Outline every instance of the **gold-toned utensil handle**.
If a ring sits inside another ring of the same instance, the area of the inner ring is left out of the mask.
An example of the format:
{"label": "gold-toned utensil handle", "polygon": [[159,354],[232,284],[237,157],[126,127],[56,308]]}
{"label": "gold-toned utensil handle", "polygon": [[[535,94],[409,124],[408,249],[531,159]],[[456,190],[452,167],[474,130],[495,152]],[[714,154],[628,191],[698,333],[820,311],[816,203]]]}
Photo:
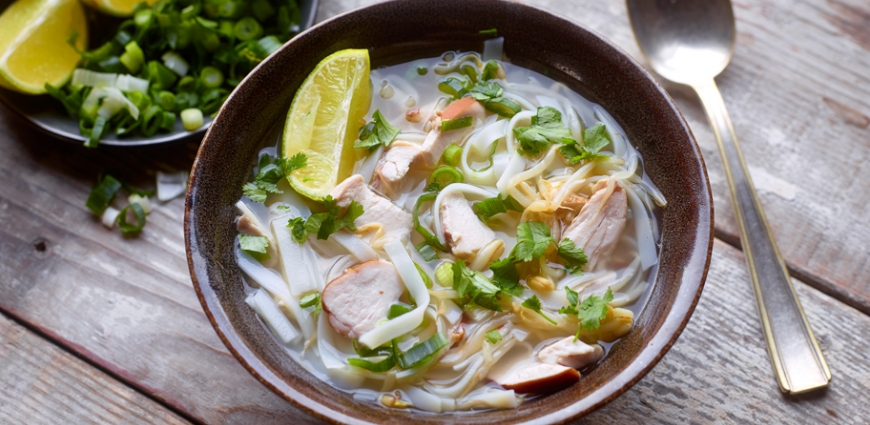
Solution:
{"label": "gold-toned utensil handle", "polygon": [[801,306],[784,262],[778,250],[749,174],[722,97],[712,78],[707,84],[692,85],[702,101],[717,140],[740,229],[741,241],[756,295],[764,333],[774,368],[781,390],[786,393],[795,394],[826,387],[831,379],[831,373]]}

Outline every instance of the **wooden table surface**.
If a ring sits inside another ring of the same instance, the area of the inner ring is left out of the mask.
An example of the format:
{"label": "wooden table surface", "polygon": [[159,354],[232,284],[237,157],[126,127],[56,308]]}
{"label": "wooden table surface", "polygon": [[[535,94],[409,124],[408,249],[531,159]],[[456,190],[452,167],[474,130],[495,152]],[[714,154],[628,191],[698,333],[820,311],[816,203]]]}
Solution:
{"label": "wooden table surface", "polygon": [[[734,0],[739,42],[732,63],[717,80],[728,106],[756,186],[807,313],[832,370],[833,380],[827,391],[796,398],[784,397],[778,390],[766,351],[716,145],[697,98],[684,87],[666,85],[690,124],[707,161],[716,206],[716,239],[710,271],[700,303],[682,336],[657,367],[628,392],[578,423],[870,423],[870,265],[870,210],[864,207],[870,198],[870,8],[866,0]],[[198,144],[140,150],[85,149],[54,140],[39,133],[4,107],[0,107],[0,380],[0,424],[123,423],[297,424],[318,423],[263,387],[240,366],[215,335],[191,287],[182,238],[183,198],[157,205],[142,235],[134,239],[104,228],[85,207],[85,199],[99,171],[108,170],[141,185],[153,185],[154,172],[189,169]],[[535,1],[601,33],[636,58],[641,58],[627,22],[624,4],[615,0]],[[351,0],[321,0],[319,20],[367,2]]]}

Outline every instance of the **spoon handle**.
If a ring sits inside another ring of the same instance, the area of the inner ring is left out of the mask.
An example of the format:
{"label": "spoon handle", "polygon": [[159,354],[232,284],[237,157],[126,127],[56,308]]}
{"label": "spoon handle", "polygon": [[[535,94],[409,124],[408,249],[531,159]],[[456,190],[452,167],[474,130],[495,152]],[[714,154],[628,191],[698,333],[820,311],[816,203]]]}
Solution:
{"label": "spoon handle", "polygon": [[715,82],[711,78],[709,82],[692,86],[700,97],[712,126],[718,144],[740,229],[741,240],[755,292],[764,333],[775,372],[781,389],[784,393],[795,394],[826,387],[831,379],[831,373],[801,306],[785,265],[776,245],[743,158],[732,124],[722,97]]}

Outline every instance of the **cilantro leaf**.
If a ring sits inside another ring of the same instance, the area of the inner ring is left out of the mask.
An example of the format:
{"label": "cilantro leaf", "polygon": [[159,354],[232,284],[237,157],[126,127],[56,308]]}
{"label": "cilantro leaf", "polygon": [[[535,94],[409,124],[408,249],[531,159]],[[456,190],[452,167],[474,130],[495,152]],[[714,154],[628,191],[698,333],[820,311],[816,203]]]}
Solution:
{"label": "cilantro leaf", "polygon": [[244,194],[256,202],[264,203],[269,193],[283,193],[277,186],[278,182],[288,176],[291,172],[305,167],[307,163],[307,156],[302,153],[298,153],[290,158],[276,158],[266,154],[262,155],[258,162],[258,170],[253,181],[245,184],[242,189]]}
{"label": "cilantro leaf", "polygon": [[551,235],[549,226],[542,222],[533,221],[529,221],[520,224],[517,230],[517,244],[515,248],[515,258],[520,261],[528,262],[536,258],[540,258],[554,240]]}
{"label": "cilantro leaf", "polygon": [[509,255],[508,257],[494,262],[490,264],[490,268],[493,272],[492,281],[501,288],[502,292],[507,295],[518,296],[523,293],[523,287],[519,284],[520,277],[516,268],[517,262],[513,255]]}
{"label": "cilantro leaf", "polygon": [[498,77],[498,73],[499,67],[498,63],[494,60],[490,60],[485,63],[483,71],[481,75],[481,80],[488,80],[493,79]]}
{"label": "cilantro leaf", "polygon": [[491,344],[495,344],[502,340],[502,336],[499,331],[498,329],[493,329],[487,332],[486,331],[485,337],[487,341]]}
{"label": "cilantro leaf", "polygon": [[580,324],[575,339],[579,338],[579,334],[582,329],[593,330],[597,330],[600,326],[600,321],[605,319],[608,311],[608,305],[613,299],[612,291],[609,287],[602,298],[591,294],[578,305],[578,317]]}
{"label": "cilantro leaf", "polygon": [[502,199],[499,194],[498,196],[482,200],[473,204],[472,209],[484,222],[489,218],[497,214],[512,211],[522,212],[523,208],[513,197],[509,195]]}
{"label": "cilantro leaf", "polygon": [[527,156],[536,156],[548,148],[549,144],[553,143],[570,144],[566,141],[572,141],[570,131],[561,123],[561,113],[554,108],[545,106],[543,107],[538,107],[536,115],[532,117],[531,125],[527,127],[518,127],[513,130],[515,135],[520,143],[520,149],[521,153]]}
{"label": "cilantro leaf", "polygon": [[302,244],[307,238],[309,234],[316,234],[318,239],[323,240],[327,239],[332,234],[345,228],[351,231],[357,230],[354,221],[364,213],[363,206],[352,200],[342,215],[342,209],[333,198],[328,195],[323,202],[328,211],[315,213],[304,220],[300,217],[293,218],[288,221],[286,227],[291,229],[292,238],[298,243]]}
{"label": "cilantro leaf", "polygon": [[462,260],[458,260],[452,265],[453,279],[453,289],[456,290],[461,298],[466,298],[482,307],[497,311],[502,311],[502,307],[498,304],[500,288],[494,284],[485,276],[466,267],[466,263]]}
{"label": "cilantro leaf", "polygon": [[598,122],[595,126],[585,129],[583,133],[583,144],[581,145],[575,141],[567,144],[560,149],[563,156],[573,165],[585,160],[593,160],[603,158],[607,156],[598,152],[612,141],[612,139],[604,124]]}
{"label": "cilantro leaf", "polygon": [[503,92],[503,88],[498,82],[482,81],[478,81],[469,91],[473,99],[480,101],[487,101],[501,96]]}
{"label": "cilantro leaf", "polygon": [[532,297],[525,300],[522,304],[523,307],[528,308],[534,311],[540,315],[546,320],[552,324],[557,325],[555,321],[546,315],[542,310],[542,306],[540,301],[535,294]]}
{"label": "cilantro leaf", "polygon": [[574,291],[569,287],[565,287],[566,292],[566,296],[570,305],[561,307],[558,314],[571,315],[577,315],[579,312],[576,307],[578,303],[578,293]]}
{"label": "cilantro leaf", "polygon": [[558,256],[565,261],[566,269],[573,274],[582,274],[582,269],[586,264],[588,260],[586,254],[582,248],[575,246],[574,242],[570,239],[566,238],[558,245]]}
{"label": "cilantro leaf", "polygon": [[389,146],[398,134],[400,129],[388,123],[378,109],[372,115],[373,121],[367,124],[360,129],[359,140],[354,144],[354,148],[367,148],[374,149],[380,145]]}
{"label": "cilantro leaf", "polygon": [[269,242],[267,237],[263,236],[256,236],[245,234],[239,234],[239,241],[241,250],[259,261],[264,261],[270,259],[268,252]]}

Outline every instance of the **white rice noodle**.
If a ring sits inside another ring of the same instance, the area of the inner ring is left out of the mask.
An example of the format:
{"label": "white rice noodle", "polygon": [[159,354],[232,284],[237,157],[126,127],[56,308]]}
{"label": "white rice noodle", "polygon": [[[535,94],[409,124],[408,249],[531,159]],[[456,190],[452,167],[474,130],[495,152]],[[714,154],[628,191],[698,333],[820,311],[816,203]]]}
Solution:
{"label": "white rice noodle", "polygon": [[495,159],[493,156],[493,162],[490,166],[483,170],[474,170],[470,165],[468,159],[470,153],[474,152],[479,155],[483,155],[488,156],[491,151],[492,144],[497,142],[501,139],[505,138],[508,122],[507,120],[500,120],[491,123],[483,127],[470,136],[462,151],[460,165],[465,180],[471,184],[493,186],[497,180],[495,166]]}
{"label": "white rice noodle", "polygon": [[432,205],[431,209],[434,220],[434,227],[435,233],[441,243],[445,245],[446,241],[443,232],[443,226],[440,217],[440,211],[442,202],[445,197],[453,194],[458,193],[465,195],[471,195],[482,198],[488,198],[496,196],[496,193],[478,187],[463,183],[455,183],[448,186],[439,193]]}
{"label": "white rice noodle", "polygon": [[492,387],[482,387],[455,401],[457,410],[465,410],[479,408],[509,409],[518,407],[522,401],[522,397],[517,396],[513,390],[505,390]]}
{"label": "white rice noodle", "polygon": [[287,284],[291,295],[296,299],[300,299],[306,294],[323,289],[324,283],[319,269],[316,255],[308,244],[300,244],[292,239],[291,232],[285,225],[290,218],[294,218],[292,214],[287,215],[273,219],[270,224],[280,259],[280,269]]}
{"label": "white rice noodle", "polygon": [[504,37],[497,37],[485,41],[484,46],[482,59],[483,61],[496,60],[502,60]]}
{"label": "white rice noodle", "polygon": [[240,200],[235,205],[237,209],[242,216],[248,216],[253,222],[254,227],[259,228],[262,232],[266,234],[270,244],[274,243],[271,233],[268,228],[264,223],[261,218],[259,214],[255,213],[246,203]]}
{"label": "white rice noodle", "polygon": [[516,186],[528,179],[542,175],[552,163],[560,146],[553,145],[542,159],[532,167],[520,173],[510,177],[507,187],[506,192],[510,195],[526,208],[534,201],[516,189]]}
{"label": "white rice noodle", "polygon": [[535,115],[537,110],[537,105],[529,99],[518,93],[505,90],[503,94],[504,97],[509,98],[516,101],[520,105],[524,111],[528,111]]}
{"label": "white rice noodle", "polygon": [[396,140],[401,140],[413,143],[422,144],[425,140],[427,136],[427,133],[417,132],[401,132],[396,136]]}
{"label": "white rice noodle", "polygon": [[331,327],[325,314],[321,313],[317,324],[317,346],[320,358],[324,365],[328,369],[342,369],[348,366],[347,360],[350,356],[337,348],[332,343],[335,332]]}
{"label": "white rice noodle", "polygon": [[593,162],[589,162],[575,171],[560,187],[553,199],[553,203],[560,206],[568,196],[577,192],[586,182],[585,177],[592,171],[596,164]]}
{"label": "white rice noodle", "polygon": [[299,332],[280,310],[269,295],[263,289],[258,289],[248,296],[245,301],[260,317],[274,334],[283,344],[288,345],[298,340],[302,336]]}
{"label": "white rice noodle", "polygon": [[[406,389],[405,392],[414,407],[428,412],[439,413],[445,411],[444,406],[446,400],[417,387],[411,386]],[[448,403],[447,404],[455,407],[455,403]]]}
{"label": "white rice noodle", "polygon": [[368,155],[368,157],[359,163],[360,165],[358,170],[354,170],[354,174],[360,174],[363,178],[364,182],[367,184],[371,183],[375,169],[383,154],[384,150],[384,146],[380,145],[376,150]]}
{"label": "white rice noodle", "polygon": [[344,232],[337,232],[330,235],[330,238],[345,248],[347,251],[361,262],[372,261],[378,259],[378,255],[370,245],[359,238],[358,236]]}
{"label": "white rice noodle", "polygon": [[595,106],[594,109],[596,117],[603,123],[610,134],[612,141],[614,155],[628,160],[627,155],[629,149],[633,155],[634,153],[634,149],[630,147],[623,136],[620,128],[605,110],[599,106]]}
{"label": "white rice noodle", "polygon": [[338,257],[338,258],[329,269],[326,274],[326,282],[330,282],[345,273],[347,270],[359,262],[354,256],[348,255],[344,255]]}
{"label": "white rice noodle", "polygon": [[614,307],[622,307],[627,305],[636,301],[645,290],[647,286],[646,282],[642,283],[636,284],[626,291],[614,294],[614,298],[610,305]]}
{"label": "white rice noodle", "polygon": [[264,266],[254,259],[249,255],[241,250],[236,242],[235,254],[237,263],[243,272],[255,283],[268,292],[273,297],[278,299],[288,309],[286,309],[301,328],[303,335],[307,340],[314,332],[314,322],[310,318],[310,313],[302,309],[299,305],[299,300],[292,297],[288,286],[281,276],[275,271]]}
{"label": "white rice noodle", "polygon": [[582,141],[582,129],[583,129],[581,120],[576,110],[567,99],[566,99],[561,102],[566,113],[563,116],[563,121],[569,129],[574,139],[578,141]]}
{"label": "white rice noodle", "polygon": [[378,347],[387,342],[411,331],[422,323],[424,314],[430,300],[429,292],[402,242],[398,239],[393,239],[384,245],[384,249],[389,259],[396,268],[410,294],[418,304],[414,310],[388,321],[363,334],[359,339],[360,343],[367,347],[372,348]]}
{"label": "white rice noodle", "polygon": [[439,316],[445,319],[449,325],[454,326],[462,319],[463,313],[462,309],[458,305],[452,301],[448,299],[439,300],[439,308],[438,312]]}
{"label": "white rice noodle", "polygon": [[640,199],[632,188],[624,185],[624,189],[627,195],[629,206],[631,210],[636,232],[636,241],[638,249],[638,255],[641,260],[642,269],[646,270],[658,263],[658,257],[656,245],[652,227],[653,221],[648,210],[644,206]]}

